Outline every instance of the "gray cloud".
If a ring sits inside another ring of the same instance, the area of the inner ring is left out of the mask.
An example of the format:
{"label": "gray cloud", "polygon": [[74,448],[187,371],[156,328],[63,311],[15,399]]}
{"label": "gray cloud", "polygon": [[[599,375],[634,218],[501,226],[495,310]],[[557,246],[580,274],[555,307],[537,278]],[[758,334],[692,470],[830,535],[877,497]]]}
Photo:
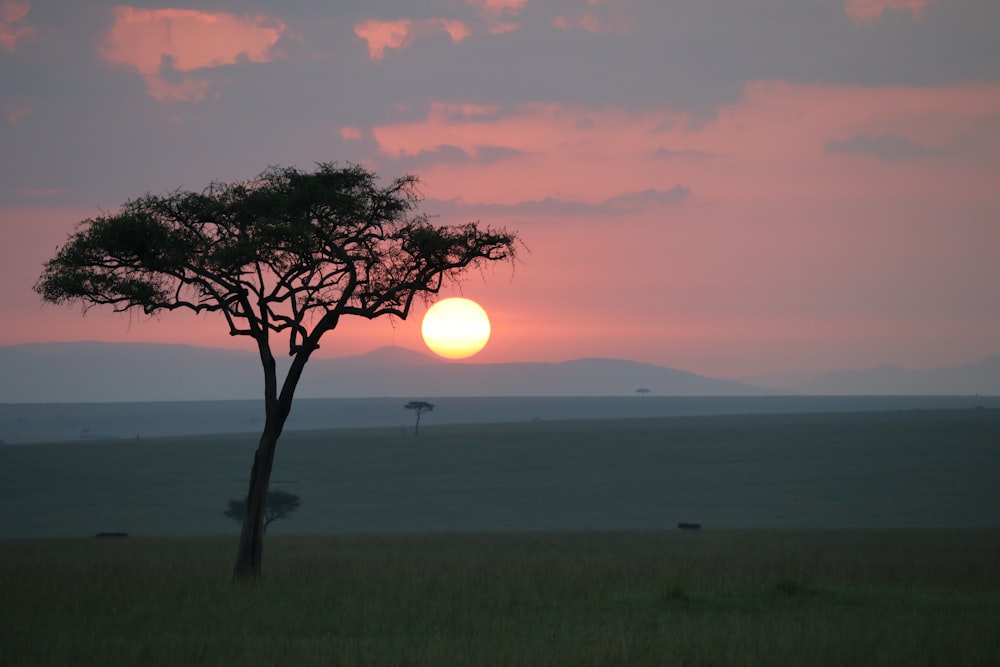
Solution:
{"label": "gray cloud", "polygon": [[827,153],[861,155],[873,157],[880,160],[890,162],[920,159],[939,155],[943,152],[939,149],[929,147],[896,134],[885,134],[874,136],[866,134],[859,134],[844,140],[834,140],[826,142],[824,149]]}
{"label": "gray cloud", "polygon": [[458,147],[450,145],[441,145],[431,150],[421,150],[416,155],[402,157],[391,162],[393,169],[401,169],[408,172],[442,164],[492,164],[527,154],[523,151],[503,146],[484,145],[476,147],[474,153],[470,154]]}
{"label": "gray cloud", "polygon": [[653,205],[668,205],[683,202],[691,196],[691,188],[679,184],[668,190],[659,190],[651,188],[638,192],[626,193],[606,200],[600,204],[599,208],[608,213],[627,212],[637,211]]}
{"label": "gray cloud", "polygon": [[689,187],[679,184],[667,190],[660,190],[652,188],[641,191],[626,193],[593,204],[575,200],[566,200],[548,197],[541,200],[527,201],[510,204],[466,204],[459,200],[428,200],[426,208],[436,215],[483,216],[552,217],[603,217],[627,215],[639,212],[651,207],[678,204],[688,199],[692,192]]}

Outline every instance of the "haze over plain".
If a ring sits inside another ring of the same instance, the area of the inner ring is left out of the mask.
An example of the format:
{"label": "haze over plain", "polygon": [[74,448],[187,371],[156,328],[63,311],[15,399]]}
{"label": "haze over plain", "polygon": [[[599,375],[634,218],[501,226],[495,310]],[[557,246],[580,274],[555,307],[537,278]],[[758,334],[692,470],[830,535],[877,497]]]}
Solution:
{"label": "haze over plain", "polygon": [[[327,160],[363,163],[388,178],[412,171],[424,178],[425,210],[447,224],[477,219],[518,230],[530,249],[513,271],[501,267],[443,295],[469,295],[488,310],[495,333],[477,363],[555,362],[584,357],[618,357],[724,378],[893,365],[914,369],[953,366],[995,356],[1000,335],[1000,262],[1000,191],[1000,5],[991,0],[727,0],[710,4],[645,0],[449,0],[295,4],[256,0],[239,6],[209,1],[192,10],[158,2],[137,7],[106,2],[0,0],[0,304],[5,309],[0,344],[82,340],[177,343],[247,349],[217,318],[170,314],[154,319],[40,305],[31,287],[45,261],[79,221],[137,195],[251,177],[269,164],[310,165]],[[320,355],[338,358],[393,344],[420,350],[419,311],[407,322],[346,322],[325,340]]]}
{"label": "haze over plain", "polygon": [[[1000,355],[963,366],[909,371],[888,366],[864,372],[836,372],[785,383],[748,383],[701,376],[681,370],[617,359],[580,359],[557,363],[484,363],[444,361],[432,355],[398,347],[386,347],[361,355],[311,361],[297,390],[296,397],[330,399],[463,397],[612,397],[634,399],[648,397],[742,397],[822,395],[847,396],[908,396],[967,397],[970,405],[982,405],[981,396],[1000,400]],[[167,401],[251,401],[256,407],[262,393],[259,363],[254,352],[191,347],[182,345],[91,343],[0,345],[0,404],[53,403],[97,403]]]}

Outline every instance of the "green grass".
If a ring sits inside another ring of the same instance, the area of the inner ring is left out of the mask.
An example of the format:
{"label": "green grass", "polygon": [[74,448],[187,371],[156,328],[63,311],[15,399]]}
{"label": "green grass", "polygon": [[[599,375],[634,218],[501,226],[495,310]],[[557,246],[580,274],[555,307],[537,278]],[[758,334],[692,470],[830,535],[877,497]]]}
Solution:
{"label": "green grass", "polygon": [[276,665],[996,665],[1000,659],[1000,530],[974,531],[770,531],[457,534],[270,538],[266,547],[264,583],[256,588],[234,588],[227,580],[236,541],[222,538],[4,541],[0,550],[0,640],[4,665]]}

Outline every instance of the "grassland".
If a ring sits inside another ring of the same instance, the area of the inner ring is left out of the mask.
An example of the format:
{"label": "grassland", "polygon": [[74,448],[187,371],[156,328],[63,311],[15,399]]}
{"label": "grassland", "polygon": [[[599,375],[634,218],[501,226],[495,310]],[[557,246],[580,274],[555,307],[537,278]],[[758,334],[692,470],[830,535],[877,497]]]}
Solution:
{"label": "grassland", "polygon": [[[302,496],[302,510],[291,520],[273,524],[274,534],[524,531],[664,530],[684,521],[701,523],[708,529],[1000,528],[1000,409],[728,416],[436,426],[430,419],[416,439],[410,428],[289,432],[279,444],[272,485]],[[244,494],[256,438],[255,434],[0,446],[0,538],[88,537],[107,530],[148,537],[234,535],[237,527],[223,516],[227,500]]]}
{"label": "grassland", "polygon": [[1000,530],[970,531],[772,531],[454,534],[280,537],[269,539],[265,580],[258,588],[236,589],[225,580],[235,544],[222,538],[5,541],[0,552],[0,641],[5,665],[809,665],[996,665],[1000,659]]}
{"label": "grassland", "polygon": [[[265,547],[265,580],[258,588],[236,589],[228,582],[237,528],[222,516],[226,499],[242,495],[254,444],[252,434],[0,447],[0,663],[10,665],[998,665],[1000,656],[1000,410],[979,410],[753,415],[426,427],[417,439],[408,428],[287,433],[279,448],[273,484],[302,495],[303,508],[293,520],[275,523]],[[700,533],[673,530],[679,520],[704,523]],[[129,531],[129,539],[93,540],[100,531]]]}

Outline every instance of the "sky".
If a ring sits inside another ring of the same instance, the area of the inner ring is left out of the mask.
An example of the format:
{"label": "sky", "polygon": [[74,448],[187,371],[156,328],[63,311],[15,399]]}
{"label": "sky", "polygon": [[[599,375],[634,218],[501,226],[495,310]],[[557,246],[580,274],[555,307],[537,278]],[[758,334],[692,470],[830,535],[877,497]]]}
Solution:
{"label": "sky", "polygon": [[[0,0],[0,344],[85,340],[176,343],[250,349],[249,339],[231,339],[221,318],[170,313],[154,318],[43,304],[32,289],[44,263],[80,222],[148,192],[200,191],[211,182],[248,179],[274,164],[309,170],[318,162],[365,164],[386,180],[410,173],[420,176],[424,211],[443,224],[476,221],[517,231],[525,246],[517,263],[478,270],[440,296],[465,296],[480,302],[492,318],[493,339],[472,362],[561,361],[584,357],[616,357],[731,378],[884,365],[924,368],[971,362],[1000,352],[1000,3],[995,0],[577,0],[200,0],[197,4]],[[346,356],[393,344],[420,350],[421,302],[408,320],[346,321],[325,336],[319,356]]]}

